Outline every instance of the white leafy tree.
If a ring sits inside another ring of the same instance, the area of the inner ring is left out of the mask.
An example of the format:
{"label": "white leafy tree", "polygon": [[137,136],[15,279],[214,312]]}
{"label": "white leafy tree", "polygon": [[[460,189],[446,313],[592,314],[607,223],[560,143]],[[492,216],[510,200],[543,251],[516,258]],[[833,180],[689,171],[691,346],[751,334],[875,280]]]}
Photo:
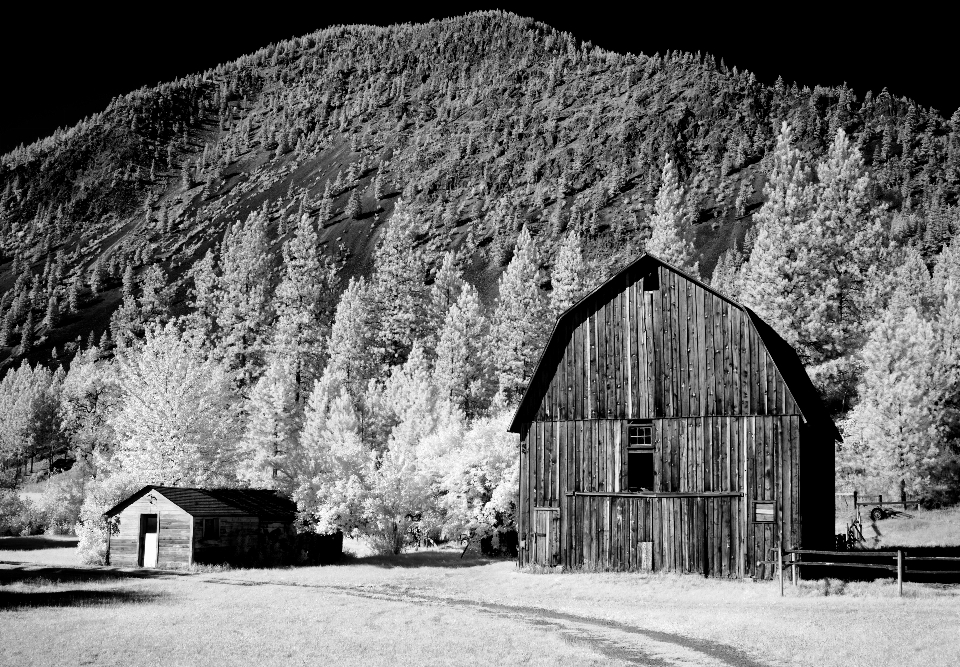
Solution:
{"label": "white leafy tree", "polygon": [[359,434],[359,419],[352,400],[345,387],[337,383],[327,372],[316,382],[307,404],[304,426],[300,434],[296,455],[288,457],[287,467],[297,484],[293,496],[300,508],[314,519],[316,532],[326,534],[341,530],[347,533],[358,533],[363,525],[363,502],[366,494],[365,475],[373,464],[375,454],[363,444]]}
{"label": "white leafy tree", "polygon": [[172,324],[148,330],[142,344],[120,351],[117,358],[117,380],[122,402],[109,421],[116,434],[116,443],[106,467],[113,473],[146,483],[194,486],[231,484],[235,481],[237,426],[237,407],[232,393],[228,374],[199,337],[191,333],[183,334]]}

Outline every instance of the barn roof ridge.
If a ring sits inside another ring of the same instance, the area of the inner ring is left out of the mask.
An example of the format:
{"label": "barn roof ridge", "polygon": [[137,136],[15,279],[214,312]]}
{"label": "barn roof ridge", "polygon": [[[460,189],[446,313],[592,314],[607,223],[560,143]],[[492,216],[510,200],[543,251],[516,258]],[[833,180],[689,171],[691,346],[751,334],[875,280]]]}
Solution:
{"label": "barn roof ridge", "polygon": [[150,484],[143,487],[105,512],[104,516],[114,516],[150,491],[156,491],[168,500],[193,516],[205,515],[236,516],[282,517],[293,519],[297,510],[294,502],[279,495],[276,491],[268,489],[251,489],[182,487]]}
{"label": "barn roof ridge", "polygon": [[[774,363],[794,397],[800,412],[807,421],[824,429],[837,440],[842,439],[835,425],[826,413],[818,393],[813,386],[793,348],[786,342],[754,312],[742,304],[675,266],[648,252],[644,252],[627,264],[560,314],[557,318],[552,332],[547,343],[542,349],[539,359],[522,398],[514,412],[508,432],[519,433],[519,419],[527,407],[527,402],[548,352],[553,344],[562,324],[586,302],[600,294],[602,290],[619,279],[645,261],[652,261],[682,276],[708,292],[727,302],[747,314],[749,320],[766,347]],[[768,331],[761,331],[756,322],[761,323]],[[798,374],[796,367],[797,363],[801,369]]]}

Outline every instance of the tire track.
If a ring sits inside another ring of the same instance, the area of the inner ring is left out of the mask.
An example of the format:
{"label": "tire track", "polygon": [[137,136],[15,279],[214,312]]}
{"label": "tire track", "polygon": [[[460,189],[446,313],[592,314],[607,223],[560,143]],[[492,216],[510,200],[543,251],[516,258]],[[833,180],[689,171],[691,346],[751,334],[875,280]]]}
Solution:
{"label": "tire track", "polygon": [[740,649],[713,641],[693,638],[673,633],[636,627],[625,623],[536,607],[519,606],[427,594],[419,591],[390,586],[348,586],[272,581],[243,580],[226,578],[210,578],[203,581],[210,583],[243,586],[261,586],[266,585],[316,589],[352,597],[412,604],[425,604],[455,607],[504,618],[557,633],[570,643],[587,647],[610,659],[627,664],[648,667],[669,667],[693,665],[708,667],[769,667]]}

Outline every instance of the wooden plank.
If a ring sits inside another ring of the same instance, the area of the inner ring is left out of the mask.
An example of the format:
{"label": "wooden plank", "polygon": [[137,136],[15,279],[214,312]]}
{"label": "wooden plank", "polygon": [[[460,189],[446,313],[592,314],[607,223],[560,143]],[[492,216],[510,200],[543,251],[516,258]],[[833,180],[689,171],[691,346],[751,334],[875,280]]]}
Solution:
{"label": "wooden plank", "polygon": [[665,353],[663,331],[664,324],[663,311],[663,288],[654,292],[650,292],[647,296],[651,317],[652,328],[646,333],[653,345],[648,361],[652,361],[654,368],[654,400],[655,416],[664,418],[668,413],[666,398],[667,388]]}
{"label": "wooden plank", "polygon": [[697,409],[695,414],[699,416],[712,414],[710,403],[714,400],[715,389],[713,385],[712,332],[707,332],[708,300],[707,293],[699,285],[694,285],[694,299],[696,314],[695,327],[695,353],[693,359],[697,369],[697,375],[698,385],[696,389]]}
{"label": "wooden plank", "polygon": [[691,380],[690,375],[690,356],[688,302],[688,282],[674,275],[676,304],[678,311],[677,317],[676,340],[678,355],[675,370],[678,374],[679,394],[679,409],[677,416],[685,417],[691,415],[690,406]]}

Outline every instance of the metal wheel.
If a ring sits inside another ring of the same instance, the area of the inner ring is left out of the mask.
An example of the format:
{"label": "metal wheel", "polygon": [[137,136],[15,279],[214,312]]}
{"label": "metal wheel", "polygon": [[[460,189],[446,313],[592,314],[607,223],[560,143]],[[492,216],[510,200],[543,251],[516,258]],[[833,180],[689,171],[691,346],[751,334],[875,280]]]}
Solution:
{"label": "metal wheel", "polygon": [[870,515],[871,520],[876,521],[883,520],[886,516],[885,511],[880,507],[876,507],[871,510]]}

